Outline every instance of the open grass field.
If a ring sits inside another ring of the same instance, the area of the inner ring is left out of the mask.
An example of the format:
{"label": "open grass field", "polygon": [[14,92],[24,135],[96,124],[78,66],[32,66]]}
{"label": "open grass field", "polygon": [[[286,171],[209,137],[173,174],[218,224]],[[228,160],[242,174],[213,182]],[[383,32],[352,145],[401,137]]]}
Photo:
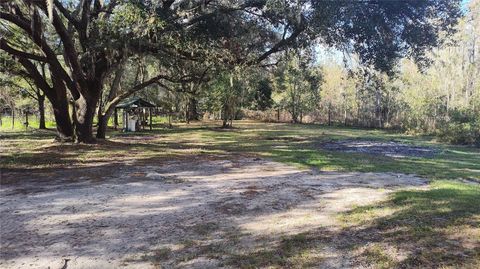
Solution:
{"label": "open grass field", "polygon": [[[295,268],[480,268],[480,149],[439,143],[431,137],[418,137],[378,130],[237,121],[231,129],[222,129],[214,122],[177,125],[173,128],[133,133],[110,132],[110,138],[95,145],[53,143],[51,131],[1,131],[0,136],[0,157],[2,192],[2,231],[3,240],[8,242],[0,257],[0,268],[23,268],[21,264],[61,265],[62,258],[72,258],[72,268],[85,268],[89,266],[139,268]],[[435,154],[428,157],[415,156],[395,157],[368,153],[327,150],[324,145],[336,141],[363,141],[394,142],[433,150]],[[31,244],[49,239],[51,243],[42,250],[12,241],[12,233],[30,235]],[[123,250],[120,245],[129,245],[129,240],[109,244],[105,242],[126,239],[116,234],[119,230],[130,236],[132,246]],[[33,214],[27,207],[42,203]],[[110,190],[116,190],[116,195],[104,197]],[[137,232],[134,227],[144,228],[144,232]],[[105,241],[100,245],[95,239]]]}
{"label": "open grass field", "polygon": [[[117,160],[121,162],[126,158],[141,161],[148,161],[152,159],[163,158],[169,159],[177,157],[193,155],[252,154],[304,167],[313,167],[321,170],[332,171],[387,172],[412,173],[432,179],[459,179],[480,181],[480,149],[470,147],[449,145],[436,142],[433,137],[410,136],[378,130],[331,127],[312,125],[273,124],[249,122],[236,122],[233,129],[221,129],[214,123],[193,123],[189,125],[180,125],[173,128],[133,133],[111,132],[108,141],[93,145],[58,144],[52,142],[52,132],[45,131],[13,132],[6,131],[1,134],[2,144],[2,168],[27,169],[95,164]],[[390,158],[379,155],[337,152],[322,149],[320,144],[327,141],[344,139],[361,139],[365,140],[394,141],[415,145],[430,146],[438,149],[439,153],[433,158]]]}
{"label": "open grass field", "polygon": [[[13,122],[11,116],[2,116],[1,120],[0,131],[1,132],[20,132],[31,131],[39,128],[39,121],[37,117],[33,116],[29,116],[29,120],[28,129],[25,125],[25,118],[21,115],[20,119],[17,117]],[[45,123],[46,127],[51,129],[55,128],[55,123],[53,118],[51,119],[47,119]]]}

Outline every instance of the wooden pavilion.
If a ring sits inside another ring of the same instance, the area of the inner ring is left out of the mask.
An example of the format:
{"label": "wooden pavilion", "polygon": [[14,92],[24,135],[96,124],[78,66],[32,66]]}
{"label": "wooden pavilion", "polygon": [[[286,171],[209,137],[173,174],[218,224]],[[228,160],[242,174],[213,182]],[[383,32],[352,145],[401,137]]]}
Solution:
{"label": "wooden pavilion", "polygon": [[144,130],[146,126],[149,126],[150,130],[152,130],[152,110],[157,107],[153,104],[139,97],[132,97],[121,102],[115,107],[114,114],[114,120],[115,130],[118,126],[118,110],[123,110],[122,116],[123,128],[122,128],[124,132]]}

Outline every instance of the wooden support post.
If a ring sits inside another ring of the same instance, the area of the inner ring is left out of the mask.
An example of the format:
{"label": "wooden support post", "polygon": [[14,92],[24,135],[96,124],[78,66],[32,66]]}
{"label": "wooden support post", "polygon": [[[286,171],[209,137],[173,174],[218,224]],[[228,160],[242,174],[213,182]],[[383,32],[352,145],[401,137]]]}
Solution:
{"label": "wooden support post", "polygon": [[152,108],[149,108],[150,123],[150,130],[152,130]]}
{"label": "wooden support post", "polygon": [[129,128],[128,127],[128,114],[126,110],[127,109],[124,109],[123,114],[125,129],[125,130],[123,131],[128,132]]}
{"label": "wooden support post", "polygon": [[143,111],[142,116],[142,128],[144,131],[147,124],[148,117],[146,111],[147,109],[145,108],[141,111]]}

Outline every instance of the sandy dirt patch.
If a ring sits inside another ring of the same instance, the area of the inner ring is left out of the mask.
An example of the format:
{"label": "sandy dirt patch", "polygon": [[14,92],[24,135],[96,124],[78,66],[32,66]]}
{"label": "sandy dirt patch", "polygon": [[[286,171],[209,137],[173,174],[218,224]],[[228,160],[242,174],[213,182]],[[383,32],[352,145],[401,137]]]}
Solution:
{"label": "sandy dirt patch", "polygon": [[[69,259],[68,268],[206,268],[232,267],[230,262],[234,254],[267,248],[285,236],[322,229],[328,233],[339,229],[337,214],[358,205],[364,205],[384,199],[390,191],[400,188],[426,185],[426,180],[410,175],[387,173],[347,173],[301,170],[295,167],[267,160],[250,158],[239,158],[235,160],[218,160],[181,162],[173,161],[159,165],[133,166],[119,166],[113,169],[85,168],[75,171],[62,170],[46,175],[50,180],[31,180],[20,183],[2,185],[0,194],[1,234],[0,268],[62,268],[65,259]],[[322,251],[321,268],[336,268],[353,267],[345,250],[338,249],[334,243],[327,243]],[[70,181],[70,177],[76,177],[77,181]]]}

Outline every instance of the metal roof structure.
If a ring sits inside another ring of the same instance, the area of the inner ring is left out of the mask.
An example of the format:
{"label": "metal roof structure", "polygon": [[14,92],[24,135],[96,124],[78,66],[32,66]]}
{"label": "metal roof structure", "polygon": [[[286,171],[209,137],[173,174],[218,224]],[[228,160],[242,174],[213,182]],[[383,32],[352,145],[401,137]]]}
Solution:
{"label": "metal roof structure", "polygon": [[139,97],[131,97],[133,98],[129,98],[119,103],[116,107],[117,108],[121,108],[123,109],[128,108],[153,108],[157,106],[153,104],[149,102],[148,102],[143,99]]}

